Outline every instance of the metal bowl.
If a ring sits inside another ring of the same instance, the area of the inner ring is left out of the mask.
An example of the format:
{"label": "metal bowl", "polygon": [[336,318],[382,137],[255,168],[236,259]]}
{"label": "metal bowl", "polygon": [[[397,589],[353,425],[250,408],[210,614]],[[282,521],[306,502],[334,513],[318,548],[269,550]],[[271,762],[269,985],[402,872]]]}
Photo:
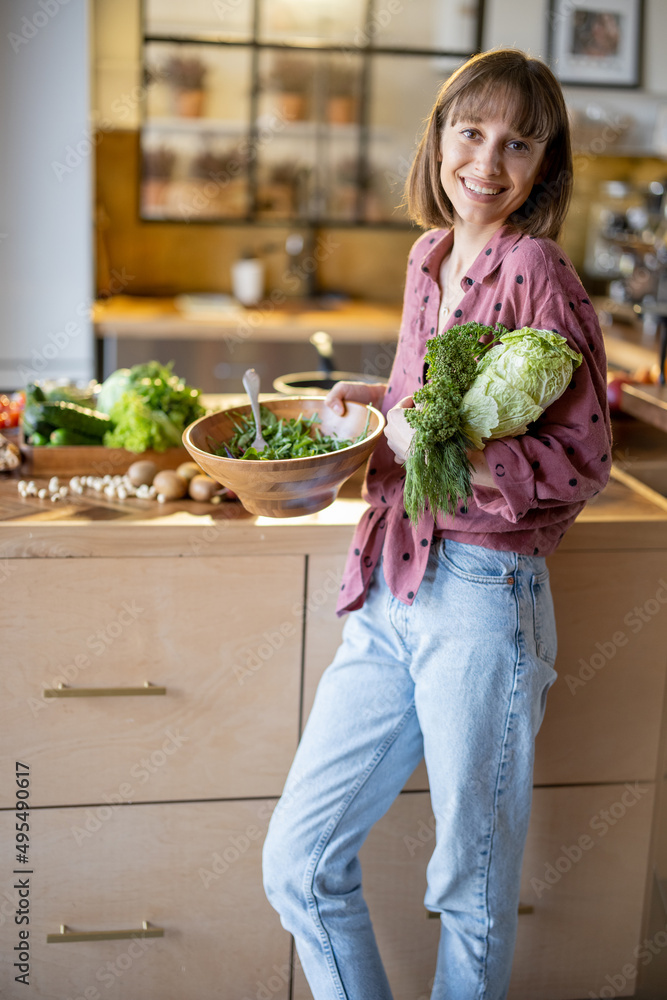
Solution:
{"label": "metal bowl", "polygon": [[273,387],[276,391],[288,396],[292,396],[298,394],[302,396],[321,396],[329,391],[338,381],[359,381],[387,385],[387,380],[380,377],[358,373],[339,371],[324,372],[320,371],[305,371],[280,376],[274,380]]}

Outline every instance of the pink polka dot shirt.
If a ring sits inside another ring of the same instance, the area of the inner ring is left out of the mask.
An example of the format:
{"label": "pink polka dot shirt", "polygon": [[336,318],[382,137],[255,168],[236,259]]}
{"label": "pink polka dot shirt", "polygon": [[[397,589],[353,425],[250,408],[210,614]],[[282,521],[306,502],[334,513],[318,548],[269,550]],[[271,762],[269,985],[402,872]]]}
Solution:
{"label": "pink polka dot shirt", "polygon": [[[473,486],[473,495],[454,517],[425,513],[415,529],[403,509],[404,466],[397,464],[384,436],[370,457],[362,494],[369,506],[359,522],[348,555],[337,606],[338,616],[362,606],[371,575],[381,555],[386,584],[400,601],[410,606],[418,593],[433,540],[442,537],[499,550],[546,556],[552,553],[587,501],[602,489],[608,480],[611,460],[611,433],[606,392],[606,362],[603,340],[596,314],[570,260],[553,240],[520,235],[509,225],[495,233],[462,280],[464,297],[448,321],[448,327],[473,321],[492,326],[499,322],[510,331],[527,326],[559,332],[583,358],[568,388],[522,436],[491,441],[485,445],[485,454],[496,488]],[[423,384],[426,341],[436,334],[441,293],[438,282],[440,264],[454,241],[450,230],[432,230],[422,235],[413,246],[408,262],[403,311],[397,350],[382,407],[384,413]]]}

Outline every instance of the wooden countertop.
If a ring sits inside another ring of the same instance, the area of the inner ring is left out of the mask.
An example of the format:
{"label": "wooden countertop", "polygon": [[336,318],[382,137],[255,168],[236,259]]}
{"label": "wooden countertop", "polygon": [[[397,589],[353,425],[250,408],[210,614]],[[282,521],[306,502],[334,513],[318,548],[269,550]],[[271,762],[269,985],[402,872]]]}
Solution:
{"label": "wooden countertop", "polygon": [[[359,476],[345,484],[340,498],[326,510],[304,517],[280,520],[249,515],[237,502],[223,502],[218,507],[187,500],[161,504],[151,500],[110,500],[91,491],[80,497],[70,497],[56,503],[18,495],[16,478],[0,477],[0,580],[9,573],[2,561],[18,557],[33,557],[212,556],[268,553],[275,554],[337,553],[346,550],[356,524],[366,506],[359,496]],[[613,478],[605,490],[588,504],[566,536],[560,548],[572,550],[667,548],[667,501],[663,507]]]}
{"label": "wooden countertop", "polygon": [[[329,308],[305,301],[287,302],[279,307],[267,299],[259,308],[246,308],[232,302],[224,308],[187,310],[184,304],[185,297],[146,297],[118,295],[95,303],[93,309],[93,325],[97,338],[112,337],[132,339],[218,339],[228,334],[272,341],[307,341],[313,332],[324,328],[336,342],[394,341],[397,337],[401,319],[401,306],[364,301],[330,302]],[[657,339],[644,334],[638,319],[634,324],[615,322],[603,327],[607,356],[611,365],[630,370],[653,364],[657,359]],[[610,300],[599,297],[592,300],[599,314],[604,314],[614,305]]]}
{"label": "wooden countertop", "polygon": [[[15,479],[0,474],[0,560],[31,556],[125,556],[142,554],[154,556],[212,556],[257,553],[337,553],[345,550],[365,506],[360,496],[361,475],[345,483],[338,500],[324,511],[305,517],[280,520],[249,515],[238,503],[224,502],[216,507],[185,500],[159,505],[155,501],[111,500],[92,493],[56,503],[18,496]],[[638,548],[643,549],[667,548],[667,500],[632,481],[632,458],[640,455],[642,426],[638,431],[624,449],[620,462],[612,465],[612,478],[604,491],[590,501],[565,538],[560,548],[573,550]],[[397,332],[401,309],[357,303],[330,312],[296,313],[276,310],[269,316],[261,316],[252,329],[258,335],[284,339],[288,328],[297,339],[305,339],[323,324],[336,340],[361,336],[361,319],[372,320],[376,327],[363,327],[363,337],[382,339]],[[189,328],[210,337],[221,335],[221,319],[186,320],[178,316],[173,300],[140,300],[120,296],[95,306],[95,320],[98,336],[114,331],[121,336],[163,336],[164,322],[175,338]],[[610,360],[618,357],[617,348],[633,366],[655,357],[655,349],[641,343],[642,334],[625,326],[604,329]],[[667,404],[664,388],[641,387],[645,395],[652,391],[663,413]],[[332,323],[322,323],[323,318],[335,318],[340,335],[339,339]],[[242,316],[260,314],[261,310],[242,310]],[[206,397],[209,405],[216,397]]]}
{"label": "wooden countertop", "polygon": [[117,296],[94,303],[93,326],[97,338],[114,337],[132,339],[218,339],[228,337],[244,340],[251,338],[267,341],[306,341],[315,331],[324,330],[330,334],[334,342],[392,342],[397,339],[401,318],[401,307],[365,301],[329,302],[330,307],[324,309],[324,302],[288,301],[278,306],[268,299],[256,308],[246,308],[232,302],[226,307],[188,310],[183,300],[188,297],[160,298]]}

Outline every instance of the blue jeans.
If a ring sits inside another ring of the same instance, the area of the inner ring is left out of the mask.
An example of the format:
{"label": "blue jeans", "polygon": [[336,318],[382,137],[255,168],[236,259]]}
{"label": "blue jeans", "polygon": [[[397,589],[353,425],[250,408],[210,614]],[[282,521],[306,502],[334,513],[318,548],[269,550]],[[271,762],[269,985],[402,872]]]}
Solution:
{"label": "blue jeans", "polygon": [[282,794],[273,814],[263,851],[264,888],[284,927],[291,933],[315,1000],[392,1000],[362,892],[359,850],[373,824],[384,815],[424,755],[436,825],[436,842],[427,870],[426,908],[440,914],[441,930],[432,1000],[502,1000],[507,994],[516,935],[520,873],[531,805],[534,740],[544,715],[547,693],[555,679],[556,631],[545,559],[440,539],[432,547],[426,573],[412,608],[392,596],[378,566],[363,608],[347,616],[342,643],[321,681]]}

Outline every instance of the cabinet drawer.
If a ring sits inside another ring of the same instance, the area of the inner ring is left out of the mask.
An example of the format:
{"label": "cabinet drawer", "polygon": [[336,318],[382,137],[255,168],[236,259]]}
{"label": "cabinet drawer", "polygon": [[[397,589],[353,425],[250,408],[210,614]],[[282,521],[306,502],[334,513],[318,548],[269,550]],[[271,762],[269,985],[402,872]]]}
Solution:
{"label": "cabinet drawer", "polygon": [[558,631],[557,681],[549,692],[546,714],[536,742],[535,784],[651,780],[656,779],[667,662],[667,562],[664,552],[636,552],[558,552],[548,560]]}
{"label": "cabinet drawer", "polygon": [[[548,695],[546,715],[536,742],[535,785],[629,780],[655,780],[667,662],[667,589],[659,581],[667,579],[664,553],[562,553],[556,553],[549,561],[557,624],[559,649],[556,666],[559,676]],[[330,662],[340,641],[343,620],[336,618],[334,611],[345,558],[322,556],[309,559],[304,704],[304,721],[310,709],[321,674]],[[427,772],[422,762],[405,787],[415,790],[428,788]]]}
{"label": "cabinet drawer", "polygon": [[[139,801],[279,795],[297,743],[301,654],[301,612],[304,560],[291,557],[18,560],[1,608],[4,665],[0,703],[0,745],[7,758],[21,760],[32,767],[32,805]],[[60,680],[74,688],[139,689],[147,682],[167,689],[165,694],[44,698],[44,688],[55,689]]]}
{"label": "cabinet drawer", "polygon": [[[638,799],[623,785],[536,789],[522,873],[521,903],[534,911],[520,915],[509,1000],[575,1000],[599,993],[626,963],[636,962],[649,848],[653,786],[640,786]],[[426,867],[433,849],[433,820],[428,793],[400,794],[389,811],[372,830],[361,851],[364,891],[393,994],[403,1000],[428,1000],[434,976],[439,934],[439,920],[428,917],[423,902],[426,886]],[[294,1000],[310,1000],[311,994],[301,970],[296,968]],[[573,848],[587,834],[592,844],[576,862],[568,860],[577,856]],[[614,995],[632,995],[634,983]],[[606,824],[602,810],[609,810],[610,824]]]}
{"label": "cabinet drawer", "polygon": [[[69,998],[73,1000],[190,1000],[194,997],[209,1000],[222,996],[255,998],[261,985],[274,1000],[288,1000],[290,939],[264,895],[261,878],[261,848],[275,800],[122,806],[100,812],[96,831],[83,836],[89,810],[78,808],[35,810],[31,815],[31,830],[30,877],[30,988],[15,982],[12,956],[19,929],[11,916],[0,924],[0,995],[7,1000]],[[47,943],[47,935],[58,933],[62,923],[75,932],[103,932],[141,928],[143,921],[164,931],[164,937],[152,938]],[[3,915],[13,914],[17,896],[11,871],[16,865],[8,847],[13,841],[13,813],[1,812]]]}
{"label": "cabinet drawer", "polygon": [[[610,989],[607,977],[616,978],[625,964],[637,964],[649,855],[650,832],[655,790],[653,784],[627,784],[536,789],[522,872],[521,900],[534,908],[534,913],[521,916],[509,1000],[577,1000]],[[634,980],[630,980],[613,995],[628,996],[634,994]]]}

